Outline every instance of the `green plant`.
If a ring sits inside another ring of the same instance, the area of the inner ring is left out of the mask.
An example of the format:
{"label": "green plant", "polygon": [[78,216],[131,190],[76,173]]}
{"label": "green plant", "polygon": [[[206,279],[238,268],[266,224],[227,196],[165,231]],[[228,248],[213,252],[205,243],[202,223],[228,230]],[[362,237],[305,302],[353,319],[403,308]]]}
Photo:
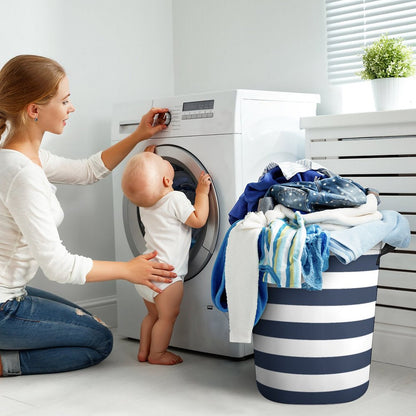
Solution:
{"label": "green plant", "polygon": [[403,44],[402,38],[390,38],[386,35],[382,35],[379,40],[376,41],[371,45],[365,48],[362,58],[364,70],[359,73],[362,79],[390,78],[407,77],[412,76],[415,72],[413,53],[412,49]]}

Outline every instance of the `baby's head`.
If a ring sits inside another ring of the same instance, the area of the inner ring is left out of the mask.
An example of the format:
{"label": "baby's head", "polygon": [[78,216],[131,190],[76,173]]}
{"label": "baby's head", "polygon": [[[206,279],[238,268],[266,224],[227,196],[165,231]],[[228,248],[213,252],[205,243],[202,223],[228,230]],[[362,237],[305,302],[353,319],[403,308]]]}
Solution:
{"label": "baby's head", "polygon": [[172,165],[166,160],[154,153],[146,151],[133,156],[128,162],[124,170],[121,185],[123,191],[126,197],[133,203],[138,206],[145,207],[149,207],[153,205],[161,198],[169,192],[173,190],[172,185],[173,185],[174,171]]}

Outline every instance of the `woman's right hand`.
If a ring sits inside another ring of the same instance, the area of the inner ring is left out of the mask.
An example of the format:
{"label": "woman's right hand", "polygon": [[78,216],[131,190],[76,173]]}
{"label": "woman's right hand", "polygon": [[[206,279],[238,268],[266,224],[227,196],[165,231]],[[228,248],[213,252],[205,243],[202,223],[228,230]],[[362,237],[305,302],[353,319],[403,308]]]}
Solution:
{"label": "woman's right hand", "polygon": [[151,253],[141,255],[134,258],[127,262],[127,264],[129,271],[126,279],[132,283],[146,285],[156,292],[161,293],[161,290],[154,285],[153,281],[159,282],[170,283],[176,275],[173,271],[174,267],[168,264],[156,262],[151,260],[156,257],[157,253],[158,252],[154,251]]}
{"label": "woman's right hand", "polygon": [[157,254],[156,250],[154,252],[138,256],[126,262],[108,261],[101,261],[93,260],[93,266],[86,278],[86,282],[93,282],[106,281],[118,279],[126,280],[132,283],[145,285],[157,292],[161,294],[161,290],[155,286],[153,282],[159,282],[170,283],[172,278],[178,276],[173,271],[174,267],[168,264],[151,261]]}

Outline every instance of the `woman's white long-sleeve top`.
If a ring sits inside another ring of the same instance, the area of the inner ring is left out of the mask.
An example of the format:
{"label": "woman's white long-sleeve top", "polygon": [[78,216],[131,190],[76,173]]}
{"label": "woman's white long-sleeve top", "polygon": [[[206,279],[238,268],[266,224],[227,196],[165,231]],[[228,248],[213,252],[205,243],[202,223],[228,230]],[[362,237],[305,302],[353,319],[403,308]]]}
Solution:
{"label": "woman's white long-sleeve top", "polygon": [[25,287],[40,267],[47,278],[62,283],[84,284],[92,265],[92,259],[69,253],[60,240],[57,228],[62,221],[64,216],[61,206],[55,195],[56,187],[51,183],[81,184],[91,184],[111,173],[103,164],[100,152],[87,159],[75,160],[59,157],[41,149],[39,153],[42,167],[34,163],[22,153],[7,149],[0,149],[0,303],[25,294]]}

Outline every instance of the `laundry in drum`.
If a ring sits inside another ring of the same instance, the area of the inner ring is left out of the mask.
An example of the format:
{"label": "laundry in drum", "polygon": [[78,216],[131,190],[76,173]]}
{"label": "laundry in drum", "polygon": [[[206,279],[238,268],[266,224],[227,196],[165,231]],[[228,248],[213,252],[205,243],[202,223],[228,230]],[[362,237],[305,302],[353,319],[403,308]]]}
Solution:
{"label": "laundry in drum", "polygon": [[[171,161],[171,165],[173,166],[175,174],[174,175],[173,186],[174,190],[183,192],[193,205],[195,201],[195,191],[197,184],[196,180],[187,172],[181,167],[177,165]],[[195,243],[198,239],[199,234],[200,234],[202,229],[192,229],[191,249]]]}

